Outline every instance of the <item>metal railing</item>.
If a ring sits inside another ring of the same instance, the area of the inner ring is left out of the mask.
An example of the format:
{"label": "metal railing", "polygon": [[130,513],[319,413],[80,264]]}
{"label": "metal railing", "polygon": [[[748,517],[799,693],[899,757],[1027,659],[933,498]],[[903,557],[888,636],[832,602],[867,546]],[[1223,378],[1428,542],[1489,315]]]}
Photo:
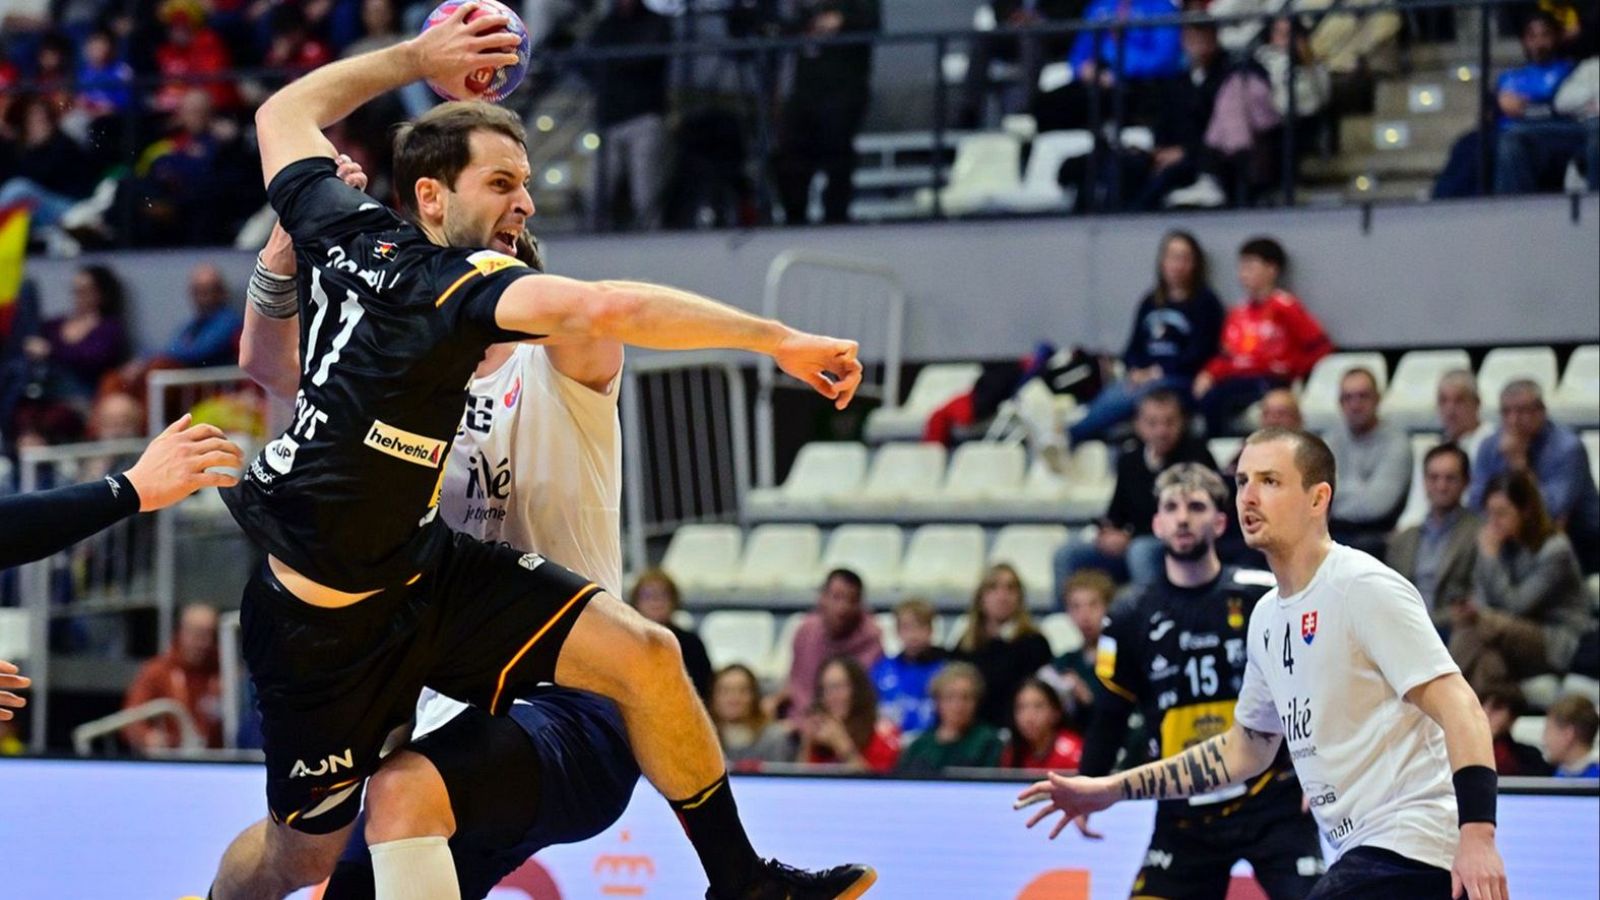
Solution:
{"label": "metal railing", "polygon": [[666,535],[685,524],[737,521],[744,495],[750,486],[749,405],[742,364],[748,360],[735,354],[715,351],[633,356],[624,367],[620,398],[623,433],[623,489],[626,566],[632,572],[646,566],[648,539]]}
{"label": "metal railing", "polygon": [[[676,107],[724,107],[735,111],[741,138],[753,149],[744,162],[755,181],[751,191],[756,223],[773,221],[767,151],[778,146],[778,86],[786,62],[799,55],[860,46],[897,54],[927,52],[927,73],[913,87],[925,84],[934,97],[930,117],[917,125],[932,135],[926,187],[931,189],[931,218],[945,217],[939,190],[947,185],[956,134],[951,82],[942,70],[950,53],[986,41],[1040,42],[1108,33],[1117,47],[1124,47],[1130,31],[1207,23],[1224,26],[1259,22],[1266,26],[1283,13],[1278,11],[1221,16],[1187,13],[1131,21],[1059,21],[1018,28],[918,30],[881,33],[845,33],[822,38],[795,34],[792,27],[778,27],[779,36],[711,38],[685,20],[678,25],[673,43],[651,45],[539,49],[535,58],[547,84],[568,85],[586,81],[591,94],[603,91],[616,65],[650,59],[666,59]],[[1482,140],[1490,137],[1498,111],[1492,91],[1493,45],[1498,11],[1531,7],[1529,0],[1387,0],[1357,7],[1338,0],[1325,8],[1294,13],[1315,23],[1330,17],[1397,15],[1409,23],[1426,14],[1453,13],[1463,24],[1457,44],[1459,63],[1479,88],[1476,120]],[[1096,139],[1087,163],[1089,184],[1094,184],[1120,147],[1120,129],[1105,126],[1125,120],[1128,109],[1127,80],[1119,77],[1109,92],[1089,91],[1088,130]],[[203,86],[221,82],[280,83],[299,73],[280,70],[242,69],[216,75],[138,77],[128,85],[138,93],[176,84]],[[1291,126],[1283,131],[1282,162],[1277,202],[1293,206],[1298,196],[1299,138]],[[577,139],[580,155],[593,155],[592,178],[603,186],[616,181],[616,173],[605,172],[607,154],[594,152],[606,136],[597,128]],[[131,164],[143,149],[136,143],[146,112],[134,104],[123,114],[121,161]],[[574,139],[567,122],[544,125],[538,107],[528,110],[536,146],[545,135]],[[1120,187],[1114,178],[1103,197],[1090,194],[1081,205],[1088,213],[1118,208]],[[538,188],[545,192],[572,189],[580,179],[551,169]],[[71,90],[73,85],[21,81],[0,93]],[[1300,66],[1288,66],[1286,124],[1297,118],[1295,82]],[[1477,172],[1481,192],[1493,192],[1490,162],[1484,157]],[[605,226],[609,218],[602,209],[571,221]],[[593,115],[567,100],[553,108],[568,116]],[[540,98],[514,95],[510,102],[522,106],[536,104]],[[1119,51],[1110,69],[1120,75],[1125,55]],[[725,74],[729,66],[741,73],[732,89]]]}
{"label": "metal railing", "polygon": [[[74,752],[81,757],[92,754],[94,741],[104,737],[113,736],[127,726],[162,718],[172,718],[178,725],[180,736],[178,746],[171,749],[181,756],[204,748],[204,742],[188,710],[178,701],[168,698],[159,698],[85,723],[74,728],[72,738]],[[143,748],[134,748],[137,752]]]}
{"label": "metal railing", "polygon": [[[763,314],[803,330],[845,336],[858,341],[864,370],[858,398],[880,400],[885,407],[899,404],[906,293],[901,279],[894,268],[883,262],[801,250],[782,252],[769,267],[763,299]],[[779,374],[773,358],[764,356],[759,360],[756,417],[757,485],[770,488],[776,484],[775,391],[781,387],[809,387]]]}

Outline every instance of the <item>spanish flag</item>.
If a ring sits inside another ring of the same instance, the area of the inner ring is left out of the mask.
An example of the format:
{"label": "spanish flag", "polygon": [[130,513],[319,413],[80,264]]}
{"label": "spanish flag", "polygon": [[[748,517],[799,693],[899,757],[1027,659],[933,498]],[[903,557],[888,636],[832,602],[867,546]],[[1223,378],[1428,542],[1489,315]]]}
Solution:
{"label": "spanish flag", "polygon": [[21,288],[29,226],[29,206],[18,204],[0,208],[0,339],[9,334],[16,303]]}

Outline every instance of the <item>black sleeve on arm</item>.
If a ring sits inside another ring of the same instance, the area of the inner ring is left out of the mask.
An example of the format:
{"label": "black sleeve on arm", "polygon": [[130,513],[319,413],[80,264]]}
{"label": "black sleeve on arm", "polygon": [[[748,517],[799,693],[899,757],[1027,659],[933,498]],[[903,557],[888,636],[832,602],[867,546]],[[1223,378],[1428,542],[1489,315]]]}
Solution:
{"label": "black sleeve on arm", "polygon": [[335,237],[348,232],[367,231],[395,227],[402,223],[396,214],[366,194],[347,185],[337,177],[337,166],[331,157],[307,157],[282,168],[267,187],[268,199],[287,232],[299,243],[321,237]]}
{"label": "black sleeve on arm", "polygon": [[517,279],[543,274],[518,260],[492,250],[460,251],[452,249],[449,254],[463,254],[459,256],[447,255],[435,274],[440,308],[453,318],[457,328],[471,329],[497,343],[541,338],[545,336],[504,329],[497,322],[496,311],[504,291]]}
{"label": "black sleeve on arm", "polygon": [[49,556],[138,512],[140,503],[137,493],[123,474],[87,483],[0,499],[0,570],[24,564]]}

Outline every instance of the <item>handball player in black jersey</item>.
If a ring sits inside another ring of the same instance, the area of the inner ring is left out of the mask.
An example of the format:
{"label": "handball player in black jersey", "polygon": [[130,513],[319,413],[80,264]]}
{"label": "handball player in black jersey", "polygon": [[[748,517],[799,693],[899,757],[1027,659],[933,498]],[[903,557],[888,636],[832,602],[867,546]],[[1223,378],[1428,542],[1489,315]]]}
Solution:
{"label": "handball player in black jersey", "polygon": [[[1199,464],[1178,464],[1164,471],[1155,482],[1158,501],[1153,530],[1165,547],[1164,576],[1113,611],[1097,649],[1096,672],[1108,692],[1097,706],[1085,742],[1081,774],[1092,776],[1108,775],[1127,736],[1129,713],[1139,710],[1151,739],[1151,758],[1169,757],[1230,728],[1246,665],[1245,632],[1253,607],[1272,585],[1270,573],[1238,570],[1220,563],[1214,544],[1225,529],[1229,489],[1217,473]],[[1253,780],[1204,796],[1160,802],[1149,848],[1130,895],[1171,900],[1218,898],[1225,896],[1236,860],[1248,860],[1260,885],[1272,900],[1296,900],[1307,896],[1326,867],[1314,819],[1303,807],[1303,794],[1284,747],[1271,765]],[[1093,838],[1086,816],[1076,820],[1080,831]]]}
{"label": "handball player in black jersey", "polygon": [[[489,343],[604,338],[659,349],[733,348],[761,352],[843,408],[854,394],[861,372],[853,342],[805,334],[679,290],[632,282],[587,283],[537,273],[510,255],[532,207],[524,132],[513,113],[482,103],[444,104],[397,132],[394,171],[405,218],[338,181],[331,146],[320,131],[374,97],[422,77],[462,92],[472,71],[514,61],[504,18],[490,14],[466,24],[470,4],[409,42],[319,68],[273,95],[255,115],[268,196],[296,245],[302,368],[292,424],[255,458],[226,500],[235,518],[269,558],[244,591],[242,641],[263,716],[269,819],[246,830],[228,847],[212,889],[217,900],[279,896],[326,878],[346,843],[365,778],[376,769],[386,736],[409,721],[413,700],[424,685],[502,715],[513,697],[544,681],[591,691],[616,701],[643,774],[671,801],[708,874],[708,897],[854,898],[877,877],[864,865],[811,873],[757,858],[739,820],[714,731],[683,670],[675,639],[585,579],[543,558],[453,535],[435,515],[443,464],[465,406],[467,381]],[[448,847],[442,836],[405,837],[407,822],[371,823],[366,828],[395,897],[446,900],[459,895]],[[447,812],[449,800],[441,783],[428,792]]]}

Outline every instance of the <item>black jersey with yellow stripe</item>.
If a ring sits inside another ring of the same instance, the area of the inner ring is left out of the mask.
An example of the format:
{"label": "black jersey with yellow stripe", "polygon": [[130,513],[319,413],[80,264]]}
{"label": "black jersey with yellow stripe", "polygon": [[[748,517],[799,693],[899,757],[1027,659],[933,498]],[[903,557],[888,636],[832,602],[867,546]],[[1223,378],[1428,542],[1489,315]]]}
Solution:
{"label": "black jersey with yellow stripe", "polygon": [[314,157],[285,166],[268,187],[269,198],[294,242],[300,303],[300,382],[290,426],[254,456],[238,486],[223,495],[237,522],[259,546],[313,580],[336,589],[355,592],[391,587],[415,579],[436,558],[447,535],[434,515],[449,447],[467,405],[467,384],[485,349],[492,343],[536,337],[498,327],[494,310],[504,289],[517,278],[537,273],[516,259],[493,251],[438,246],[395,212],[338,180],[333,160]]}
{"label": "black jersey with yellow stripe", "polygon": [[[1101,714],[1125,716],[1136,707],[1144,718],[1151,758],[1167,757],[1226,731],[1233,726],[1234,707],[1244,678],[1246,663],[1246,627],[1255,603],[1274,585],[1269,573],[1225,567],[1213,582],[1193,588],[1178,587],[1163,579],[1113,611],[1096,648],[1096,674],[1111,695]],[[1160,817],[1187,822],[1204,821],[1266,805],[1291,804],[1298,813],[1299,793],[1288,757],[1282,750],[1272,766],[1250,782],[1198,798],[1162,802]]]}

